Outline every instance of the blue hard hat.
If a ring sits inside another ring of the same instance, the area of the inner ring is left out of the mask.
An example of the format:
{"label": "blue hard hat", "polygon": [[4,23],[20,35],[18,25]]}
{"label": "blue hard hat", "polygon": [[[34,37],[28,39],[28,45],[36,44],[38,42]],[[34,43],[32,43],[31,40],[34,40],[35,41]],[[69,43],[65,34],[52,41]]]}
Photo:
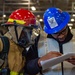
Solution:
{"label": "blue hard hat", "polygon": [[70,17],[69,13],[65,12],[64,13],[61,9],[53,7],[52,8],[48,8],[45,12],[43,16],[44,24],[44,31],[49,34],[57,33],[58,32],[64,28],[66,26],[70,19]]}

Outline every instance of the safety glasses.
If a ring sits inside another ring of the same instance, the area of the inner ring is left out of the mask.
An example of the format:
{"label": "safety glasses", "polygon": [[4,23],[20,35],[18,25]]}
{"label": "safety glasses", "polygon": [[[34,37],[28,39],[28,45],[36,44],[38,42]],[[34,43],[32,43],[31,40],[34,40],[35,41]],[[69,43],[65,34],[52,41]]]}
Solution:
{"label": "safety glasses", "polygon": [[58,32],[51,35],[56,36],[64,35],[68,28],[67,25],[64,29],[59,32]]}

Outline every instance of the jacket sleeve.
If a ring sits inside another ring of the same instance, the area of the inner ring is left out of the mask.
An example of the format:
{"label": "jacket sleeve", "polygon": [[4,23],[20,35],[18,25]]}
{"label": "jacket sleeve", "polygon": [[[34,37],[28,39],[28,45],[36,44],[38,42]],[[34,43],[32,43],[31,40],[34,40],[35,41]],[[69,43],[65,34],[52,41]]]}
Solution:
{"label": "jacket sleeve", "polygon": [[40,72],[42,68],[38,66],[38,59],[40,58],[36,58],[36,59],[31,60],[26,63],[26,70],[28,74],[33,75],[34,75]]}
{"label": "jacket sleeve", "polygon": [[0,39],[0,52],[1,52],[3,48],[3,44],[1,38]]}

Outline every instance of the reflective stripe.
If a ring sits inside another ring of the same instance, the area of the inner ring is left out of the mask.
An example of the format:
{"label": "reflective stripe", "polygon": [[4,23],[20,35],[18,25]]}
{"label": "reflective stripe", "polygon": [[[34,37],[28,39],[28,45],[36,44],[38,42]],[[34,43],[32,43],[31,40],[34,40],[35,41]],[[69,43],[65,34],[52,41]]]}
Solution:
{"label": "reflective stripe", "polygon": [[21,24],[25,24],[26,22],[22,20],[17,20],[9,18],[8,21],[8,22],[12,22],[16,21],[16,23]]}
{"label": "reflective stripe", "polygon": [[16,72],[11,71],[10,74],[11,75],[18,75],[18,73]]}

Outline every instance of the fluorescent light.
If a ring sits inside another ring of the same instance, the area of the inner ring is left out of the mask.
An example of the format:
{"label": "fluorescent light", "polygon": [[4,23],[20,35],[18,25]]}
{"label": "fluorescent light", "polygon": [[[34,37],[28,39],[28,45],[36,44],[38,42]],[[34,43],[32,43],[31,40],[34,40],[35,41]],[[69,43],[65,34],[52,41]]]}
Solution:
{"label": "fluorescent light", "polygon": [[72,23],[68,23],[68,26],[73,26],[73,24]]}
{"label": "fluorescent light", "polygon": [[40,22],[44,21],[42,20],[44,19],[39,19]]}
{"label": "fluorescent light", "polygon": [[74,22],[74,19],[72,17],[71,21]]}
{"label": "fluorescent light", "polygon": [[73,8],[74,10],[75,8],[75,7]]}
{"label": "fluorescent light", "polygon": [[31,8],[34,12],[36,9],[33,5]]}
{"label": "fluorescent light", "polygon": [[40,15],[37,15],[37,17],[40,17]]}
{"label": "fluorescent light", "polygon": [[75,14],[73,14],[73,17],[75,17]]}
{"label": "fluorescent light", "polygon": [[5,18],[6,16],[4,13],[3,17]]}
{"label": "fluorescent light", "polygon": [[70,29],[73,29],[71,28],[73,27],[69,26]]}

